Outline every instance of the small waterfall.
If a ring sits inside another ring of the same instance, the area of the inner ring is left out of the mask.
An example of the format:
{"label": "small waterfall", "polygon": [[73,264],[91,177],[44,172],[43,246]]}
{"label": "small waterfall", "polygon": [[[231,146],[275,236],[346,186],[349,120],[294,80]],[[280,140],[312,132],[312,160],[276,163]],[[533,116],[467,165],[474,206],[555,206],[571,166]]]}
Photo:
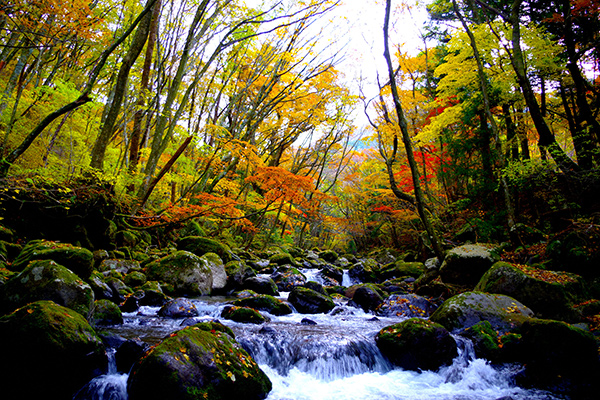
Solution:
{"label": "small waterfall", "polygon": [[345,287],[349,287],[353,285],[353,281],[349,274],[349,270],[343,270],[343,277],[341,285]]}
{"label": "small waterfall", "polygon": [[116,349],[110,348],[107,352],[109,362],[108,367],[108,373],[97,377],[93,379],[80,390],[73,398],[73,400],[127,400],[127,383],[128,375],[118,373],[115,358]]}
{"label": "small waterfall", "polygon": [[242,336],[238,336],[238,341],[253,357],[260,364],[265,364],[284,377],[293,369],[308,373],[317,378],[324,381],[329,381],[367,372],[388,372],[392,367],[383,357],[376,346],[373,340],[354,333],[349,335],[339,332],[324,332],[322,327],[308,326],[293,326],[292,330],[289,326],[284,329],[264,328],[257,333]]}

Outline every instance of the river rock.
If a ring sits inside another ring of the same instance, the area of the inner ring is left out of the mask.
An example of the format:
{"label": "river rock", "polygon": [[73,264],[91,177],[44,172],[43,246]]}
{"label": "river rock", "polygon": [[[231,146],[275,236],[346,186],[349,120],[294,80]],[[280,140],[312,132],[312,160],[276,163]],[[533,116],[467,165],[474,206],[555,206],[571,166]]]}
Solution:
{"label": "river rock", "polygon": [[295,287],[290,293],[287,300],[295,307],[298,312],[306,314],[311,314],[326,313],[332,310],[336,306],[332,299],[328,296],[323,295],[313,290],[303,287]]}
{"label": "river rock", "polygon": [[270,380],[251,357],[225,330],[216,330],[218,324],[212,323],[210,330],[203,330],[200,324],[182,329],[164,340],[150,351],[142,360],[134,365],[128,381],[129,400],[162,400],[166,399],[193,400],[203,399],[214,400],[243,399],[248,400],[261,400],[266,398],[272,387]]}
{"label": "river rock", "polygon": [[280,295],[279,294],[277,286],[274,281],[270,277],[260,276],[256,276],[244,280],[243,288],[252,290],[260,294],[264,294],[274,296]]}
{"label": "river rock", "polygon": [[6,399],[41,399],[50,397],[65,399],[71,399],[75,392],[95,376],[106,372],[108,361],[103,343],[88,323],[79,313],[50,301],[38,301],[29,304],[0,319],[0,345],[2,349],[2,372],[0,376],[0,386],[2,390],[2,397]]}
{"label": "river rock", "polygon": [[371,284],[362,284],[357,287],[352,296],[352,301],[366,312],[376,310],[384,301],[384,297],[381,291],[375,285]]}
{"label": "river rock", "polygon": [[256,276],[255,271],[243,261],[233,260],[225,264],[225,269],[227,276],[226,292],[233,292],[241,289],[245,280]]}
{"label": "river rock", "polygon": [[183,298],[178,298],[170,300],[159,309],[158,314],[159,316],[167,318],[185,318],[189,317],[198,316],[199,313],[196,307],[190,300]]}
{"label": "river rock", "polygon": [[437,308],[430,300],[424,297],[413,294],[408,294],[404,295],[398,294],[393,294],[386,298],[383,302],[377,309],[377,315],[387,317],[405,317],[407,318],[418,317],[422,318],[427,317]]}
{"label": "river rock", "polygon": [[544,270],[528,266],[513,264],[505,262],[497,262],[482,278],[474,290],[507,295],[516,299],[525,304],[535,312],[537,317],[573,321],[579,320],[579,314],[573,309],[573,305],[585,300],[585,289],[583,280],[580,276],[570,273]]}
{"label": "river rock", "polygon": [[109,300],[105,299],[95,301],[93,311],[90,320],[90,324],[95,327],[100,326],[123,324],[123,319],[121,309],[116,304]]}
{"label": "river rock", "polygon": [[523,322],[530,318],[534,315],[532,311],[520,302],[508,296],[478,292],[466,292],[455,296],[445,301],[430,317],[431,321],[439,323],[451,331],[458,331],[469,327],[481,321],[489,321],[494,329],[502,333],[505,333],[521,326]]}
{"label": "river rock", "polygon": [[351,278],[356,281],[364,283],[376,281],[376,272],[378,268],[377,262],[372,259],[364,259],[355,264],[351,266],[348,273]]}
{"label": "river rock", "polygon": [[480,280],[483,275],[499,258],[493,251],[496,246],[487,244],[468,244],[451,249],[447,254],[441,267],[439,272],[444,283],[448,283],[469,286],[473,287]]}
{"label": "river rock", "polygon": [[308,288],[324,295],[329,295],[328,293],[323,286],[323,285],[317,282],[313,281],[307,281],[301,286]]}
{"label": "river rock", "polygon": [[87,319],[92,312],[94,301],[94,294],[90,286],[68,269],[52,260],[37,260],[32,262],[22,271],[7,282],[3,288],[3,299],[1,307],[6,311],[11,311],[28,303],[39,300],[51,300],[58,304],[75,310]]}
{"label": "river rock", "polygon": [[147,264],[147,279],[165,282],[173,287],[173,295],[187,295],[191,296],[208,295],[212,292],[213,279],[212,272],[207,263],[198,256],[190,252],[181,250],[160,259]]}
{"label": "river rock", "polygon": [[178,249],[190,252],[200,257],[207,253],[214,253],[218,255],[225,264],[232,260],[239,258],[233,254],[230,248],[226,245],[218,241],[206,237],[194,236],[187,236],[178,241]]}
{"label": "river rock", "polygon": [[596,398],[598,393],[600,374],[600,364],[598,356],[598,343],[592,334],[560,321],[536,319],[531,319],[524,322],[521,327],[522,341],[522,353],[523,361],[526,366],[525,373],[519,377],[519,383],[527,386],[531,386],[562,390],[566,389],[573,398]]}
{"label": "river rock", "polygon": [[110,276],[106,280],[107,285],[111,288],[113,294],[112,301],[119,304],[125,301],[126,298],[133,293],[133,290],[126,285],[122,280],[116,277]]}
{"label": "river rock", "polygon": [[423,263],[419,262],[413,262],[397,261],[382,268],[378,275],[381,281],[403,277],[410,277],[417,278],[425,272],[425,267]]}
{"label": "river rock", "polygon": [[140,263],[134,260],[116,259],[103,259],[98,268],[99,271],[106,273],[112,271],[116,271],[124,275],[128,274],[132,270],[140,268]]}
{"label": "river rock", "polygon": [[21,271],[33,260],[52,260],[59,264],[64,266],[84,280],[89,278],[91,274],[93,266],[93,253],[85,248],[74,246],[70,244],[41,240],[33,240],[28,243],[13,262],[10,267],[12,270]]}
{"label": "river rock", "polygon": [[249,307],[257,310],[264,311],[277,316],[291,314],[292,310],[289,305],[278,299],[272,296],[268,295],[256,295],[249,297],[241,298],[233,302],[233,306],[245,307]]}
{"label": "river rock", "polygon": [[201,260],[203,260],[212,272],[212,276],[213,280],[212,285],[212,290],[220,290],[225,288],[227,283],[227,275],[222,259],[215,253],[207,253],[200,257]]}
{"label": "river rock", "polygon": [[139,300],[140,305],[144,306],[148,306],[159,307],[163,305],[170,299],[167,295],[163,293],[160,283],[156,281],[148,281],[139,288],[144,292],[144,296]]}
{"label": "river rock", "polygon": [[279,291],[288,292],[292,290],[296,286],[301,286],[305,284],[307,280],[305,276],[299,271],[295,268],[287,267],[279,267],[271,276],[277,287]]}
{"label": "river rock", "polygon": [[405,369],[416,370],[436,370],[445,365],[451,364],[453,359],[458,355],[456,343],[449,333],[442,325],[426,320],[418,318],[412,318],[402,322],[386,327],[377,334],[376,341],[377,345],[383,354],[393,363]]}
{"label": "river rock", "polygon": [[134,288],[140,287],[141,286],[145,284],[147,280],[147,278],[145,274],[139,271],[130,271],[124,278],[124,283],[128,286]]}
{"label": "river rock", "polygon": [[226,306],[221,313],[221,317],[237,322],[244,323],[261,324],[269,320],[255,309],[248,307]]}
{"label": "river rock", "polygon": [[133,365],[142,358],[145,353],[150,349],[150,345],[137,338],[127,340],[120,345],[119,346],[115,354],[115,361],[117,366],[117,370],[122,373],[129,373]]}
{"label": "river rock", "polygon": [[288,265],[295,266],[298,264],[290,254],[281,252],[282,253],[276,253],[270,256],[269,259],[269,263],[272,264],[279,266]]}
{"label": "river rock", "polygon": [[333,250],[325,250],[318,253],[318,256],[322,259],[329,263],[334,263],[338,258],[338,254]]}
{"label": "river rock", "polygon": [[343,279],[343,273],[344,273],[342,269],[331,264],[324,264],[321,269],[319,273],[320,276],[323,280],[325,286],[336,286],[340,285]]}
{"label": "river rock", "polygon": [[104,276],[98,272],[94,271],[87,281],[94,293],[96,299],[113,299],[113,292],[111,288],[106,284]]}

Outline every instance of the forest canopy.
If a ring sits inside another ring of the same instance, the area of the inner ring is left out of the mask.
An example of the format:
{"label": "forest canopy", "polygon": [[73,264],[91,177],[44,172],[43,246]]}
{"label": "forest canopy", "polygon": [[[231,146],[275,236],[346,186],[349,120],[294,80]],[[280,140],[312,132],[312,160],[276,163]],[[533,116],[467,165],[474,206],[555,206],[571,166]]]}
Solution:
{"label": "forest canopy", "polygon": [[[381,65],[380,71],[363,71],[364,81],[345,73],[344,35],[334,35],[330,26],[339,15],[343,1],[140,0],[4,1],[0,4],[0,206],[4,220],[16,219],[15,211],[26,201],[63,208],[67,214],[80,202],[103,192],[116,204],[118,217],[129,227],[166,229],[195,221],[208,236],[217,236],[234,247],[263,248],[272,245],[332,248],[344,252],[364,251],[377,246],[390,246],[439,256],[445,244],[467,241],[524,241],[529,234],[555,235],[567,229],[598,226],[600,175],[600,0],[507,1],[497,0],[434,0],[426,4],[374,1],[381,29],[373,35],[386,54],[371,54]],[[419,33],[422,41],[415,50],[402,43],[402,25],[394,23],[405,13],[426,7],[427,18]]]}

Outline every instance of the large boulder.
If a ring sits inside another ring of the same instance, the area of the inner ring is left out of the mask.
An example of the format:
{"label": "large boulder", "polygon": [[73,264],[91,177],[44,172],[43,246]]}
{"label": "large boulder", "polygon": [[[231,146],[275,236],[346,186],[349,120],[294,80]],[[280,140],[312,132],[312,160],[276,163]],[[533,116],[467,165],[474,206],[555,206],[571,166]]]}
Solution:
{"label": "large boulder", "polygon": [[93,253],[85,248],[74,246],[70,244],[41,240],[33,240],[27,244],[13,262],[10,268],[16,271],[22,271],[32,260],[52,260],[59,264],[64,266],[83,279],[87,279],[91,274],[93,267]]}
{"label": "large boulder", "polygon": [[583,330],[560,321],[536,319],[531,319],[522,324],[521,330],[522,338],[521,350],[523,361],[526,366],[525,373],[519,377],[519,383],[528,386],[542,387],[560,391],[566,390],[574,398],[596,398],[600,387],[600,364],[598,356],[598,343],[592,334]]}
{"label": "large boulder", "polygon": [[352,301],[366,312],[376,310],[384,301],[384,296],[382,291],[372,284],[361,284],[356,287],[352,296]]}
{"label": "large boulder", "polygon": [[332,310],[335,306],[335,304],[331,298],[315,291],[304,287],[295,287],[290,293],[287,300],[295,307],[298,312],[308,314],[326,313]]}
{"label": "large boulder", "polygon": [[278,290],[284,292],[288,292],[292,290],[295,286],[300,286],[304,285],[307,281],[305,276],[299,271],[295,268],[291,267],[287,267],[279,267],[271,276],[271,277],[277,286]]}
{"label": "large boulder", "polygon": [[239,259],[232,252],[228,246],[218,241],[206,237],[194,236],[188,236],[181,239],[178,243],[178,249],[188,251],[195,254],[200,257],[207,253],[216,253],[225,264],[234,259]]}
{"label": "large boulder", "polygon": [[278,299],[272,296],[268,295],[257,295],[250,297],[242,298],[234,301],[233,305],[240,307],[249,307],[257,310],[264,311],[277,316],[291,314],[292,310],[289,305]]}
{"label": "large boulder", "polygon": [[494,329],[503,333],[508,332],[521,326],[523,322],[530,318],[534,315],[532,311],[524,305],[516,300],[508,296],[478,292],[466,292],[455,296],[447,300],[431,315],[430,320],[442,325],[451,331],[459,331],[467,328],[481,321],[489,321]]}
{"label": "large boulder", "polygon": [[377,262],[373,259],[365,259],[358,262],[351,266],[348,272],[350,277],[351,278],[356,281],[365,283],[368,282],[374,282],[376,279],[376,271],[378,270],[378,266]]}
{"label": "large boulder", "polygon": [[101,272],[109,273],[111,271],[116,271],[122,274],[128,274],[131,270],[140,269],[140,263],[134,260],[118,259],[103,259],[97,269]]}
{"label": "large boulder", "polygon": [[213,277],[212,272],[207,263],[198,256],[190,252],[181,250],[160,259],[147,264],[147,276],[149,280],[162,281],[172,286],[174,295],[183,296],[187,295],[194,296],[211,294],[213,282]]}
{"label": "large boulder", "polygon": [[87,319],[92,311],[95,297],[92,288],[78,276],[63,266],[51,260],[37,260],[32,262],[22,271],[7,282],[3,288],[3,299],[1,308],[7,311],[11,311],[28,303],[40,300],[51,300],[58,304],[75,310]]}
{"label": "large boulder", "polygon": [[262,324],[268,320],[268,319],[255,309],[248,307],[226,306],[221,313],[221,317],[237,322],[244,323]]}
{"label": "large boulder", "polygon": [[578,313],[573,309],[573,305],[585,300],[585,291],[583,279],[579,276],[571,273],[544,270],[524,265],[513,264],[506,262],[498,262],[488,271],[484,275],[474,290],[485,292],[503,294],[514,298],[525,304],[535,312],[537,317],[573,321],[578,320]]}
{"label": "large boulder", "polygon": [[244,289],[248,289],[260,294],[264,294],[274,296],[280,295],[277,286],[274,281],[270,277],[260,276],[255,276],[244,280],[243,287]]}
{"label": "large boulder", "polygon": [[451,364],[453,359],[458,355],[456,343],[449,333],[442,325],[426,320],[418,318],[411,318],[400,323],[389,326],[381,330],[376,337],[376,343],[382,353],[393,363],[405,369],[416,370],[436,370],[444,365]]}
{"label": "large boulder", "polygon": [[394,263],[389,264],[380,270],[378,274],[381,281],[403,277],[411,277],[415,279],[419,277],[425,272],[425,268],[424,264],[420,262],[415,262],[397,261]]}
{"label": "large boulder", "polygon": [[241,289],[245,280],[256,276],[255,271],[243,261],[232,260],[224,265],[227,277],[226,291],[231,292]]}
{"label": "large boulder", "polygon": [[447,283],[470,286],[476,285],[485,272],[499,259],[498,255],[494,252],[495,246],[487,244],[468,244],[451,249],[447,254],[441,267],[439,272],[442,280]]}
{"label": "large boulder", "polygon": [[221,290],[225,288],[227,283],[227,275],[223,261],[217,254],[213,253],[206,253],[199,258],[203,260],[212,272],[213,281],[212,284],[212,290]]}
{"label": "large boulder", "polygon": [[190,300],[183,298],[176,298],[168,301],[158,310],[158,315],[162,317],[175,319],[178,318],[186,318],[200,315],[196,307]]}
{"label": "large boulder", "polygon": [[75,392],[95,376],[104,373],[108,365],[108,360],[103,343],[88,323],[79,313],[50,301],[38,301],[27,305],[0,319],[0,345],[2,357],[2,372],[0,376],[0,386],[2,390],[2,397],[8,399],[25,399],[48,398],[50,394],[52,398],[71,399]]}
{"label": "large boulder", "polygon": [[427,317],[438,307],[430,300],[424,297],[413,294],[393,294],[386,298],[376,311],[377,315],[387,317],[403,317],[407,318],[418,317],[422,318]]}
{"label": "large boulder", "polygon": [[319,275],[323,281],[325,286],[336,286],[341,284],[343,277],[344,272],[342,269],[331,264],[324,264],[321,268]]}
{"label": "large boulder", "polygon": [[109,300],[105,299],[102,299],[95,302],[93,312],[90,318],[90,324],[95,327],[100,326],[123,324],[123,318],[121,310],[116,304]]}
{"label": "large boulder", "polygon": [[233,399],[260,400],[266,398],[272,387],[270,380],[246,351],[227,332],[227,327],[218,328],[220,324],[215,323],[209,324],[205,323],[187,327],[168,337],[155,347],[139,362],[134,365],[128,381],[129,400],[161,400],[168,399],[191,400],[205,399],[210,400],[226,400]]}

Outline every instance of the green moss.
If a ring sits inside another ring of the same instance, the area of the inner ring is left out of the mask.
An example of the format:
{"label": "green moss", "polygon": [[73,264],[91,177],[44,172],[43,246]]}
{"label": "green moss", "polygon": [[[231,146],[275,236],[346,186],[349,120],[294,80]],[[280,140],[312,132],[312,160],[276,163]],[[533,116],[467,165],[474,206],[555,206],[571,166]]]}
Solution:
{"label": "green moss", "polygon": [[263,323],[268,320],[256,310],[248,307],[243,307],[231,306],[224,309],[221,315],[224,318],[243,323],[250,323],[259,324]]}
{"label": "green moss", "polygon": [[95,302],[94,305],[94,309],[91,317],[90,322],[92,326],[110,325],[123,324],[123,319],[121,311],[117,305],[109,300],[103,299]]}
{"label": "green moss", "polygon": [[185,250],[193,253],[198,256],[202,256],[207,253],[215,253],[226,263],[232,260],[232,253],[229,247],[215,240],[209,238],[197,236],[188,236],[181,239],[178,244],[178,249]]}
{"label": "green moss", "polygon": [[93,264],[93,253],[85,248],[77,247],[67,243],[63,243],[41,240],[35,240],[29,242],[13,262],[10,268],[16,271],[20,271],[24,269],[28,263],[34,260],[53,260],[57,263],[66,267],[83,279],[87,279],[91,275]]}
{"label": "green moss", "polygon": [[233,304],[234,306],[243,307],[249,307],[254,309],[268,312],[274,315],[286,315],[292,313],[291,308],[287,304],[276,298],[272,296],[268,295],[257,295],[255,296],[236,300]]}
{"label": "green moss", "polygon": [[296,262],[290,254],[284,253],[276,253],[269,258],[269,260],[271,264],[282,265],[296,265]]}
{"label": "green moss", "polygon": [[147,280],[147,277],[142,273],[137,271],[133,271],[131,272],[125,276],[124,281],[125,284],[130,287],[137,287],[141,286],[145,284]]}

